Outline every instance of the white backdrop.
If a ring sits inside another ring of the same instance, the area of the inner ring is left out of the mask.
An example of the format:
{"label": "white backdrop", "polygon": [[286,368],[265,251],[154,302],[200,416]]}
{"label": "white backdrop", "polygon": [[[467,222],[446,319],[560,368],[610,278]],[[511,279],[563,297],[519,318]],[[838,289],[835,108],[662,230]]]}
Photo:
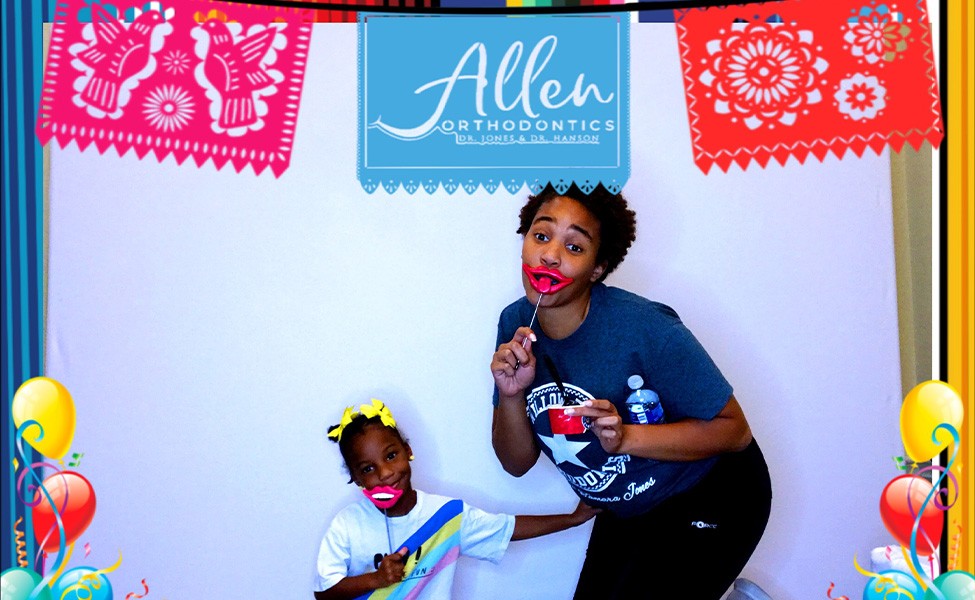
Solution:
{"label": "white backdrop", "polygon": [[[414,483],[424,490],[462,497],[484,509],[520,513],[568,511],[576,504],[567,484],[546,461],[518,480],[503,473],[490,447],[491,379],[488,368],[499,310],[521,294],[517,213],[527,194],[364,194],[355,179],[356,43],[355,25],[319,25],[313,37],[292,166],[280,179],[194,165],[69,149],[52,151],[46,373],[64,383],[74,396],[79,422],[72,451],[85,453],[79,470],[93,483],[98,499],[96,518],[78,543],[91,542],[91,555],[70,565],[109,566],[122,550],[123,564],[110,578],[120,597],[146,579],[155,598],[310,598],[315,556],[325,525],[338,509],[357,497],[325,432],[347,406],[378,397],[390,404],[415,449]],[[693,165],[673,25],[637,24],[632,28],[632,177],[624,191],[639,216],[639,240],[610,282],[674,306],[730,380],[771,465],[774,497],[770,528],[744,573],[778,600],[821,597],[833,581],[839,593],[857,595],[864,585],[851,560],[889,542],[877,508],[880,491],[894,473],[891,457],[902,454],[897,423],[900,397],[888,158],[871,155],[759,168],[704,175]],[[570,598],[591,526],[549,537],[514,543],[499,566],[462,559],[455,587],[458,598]]]}

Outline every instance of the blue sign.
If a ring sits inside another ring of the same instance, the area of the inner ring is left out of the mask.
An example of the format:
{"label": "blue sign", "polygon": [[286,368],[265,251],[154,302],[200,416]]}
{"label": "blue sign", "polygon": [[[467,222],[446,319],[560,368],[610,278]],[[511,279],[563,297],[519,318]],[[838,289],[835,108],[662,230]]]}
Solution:
{"label": "blue sign", "polygon": [[411,193],[422,187],[431,193],[441,186],[452,194],[459,186],[471,194],[480,186],[493,193],[500,184],[513,193],[527,185],[535,192],[549,182],[563,190],[574,181],[586,192],[599,183],[617,192],[629,177],[629,14],[552,16],[412,16],[359,13],[359,118],[358,178],[369,193],[381,186],[391,193],[402,186]]}

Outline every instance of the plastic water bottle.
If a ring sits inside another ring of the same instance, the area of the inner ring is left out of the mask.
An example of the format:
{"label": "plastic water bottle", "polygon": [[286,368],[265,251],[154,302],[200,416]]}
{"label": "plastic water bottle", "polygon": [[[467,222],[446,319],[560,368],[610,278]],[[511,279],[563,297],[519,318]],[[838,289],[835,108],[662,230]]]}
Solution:
{"label": "plastic water bottle", "polygon": [[664,412],[657,393],[649,389],[641,389],[644,383],[641,376],[635,374],[628,378],[627,383],[633,391],[626,400],[631,424],[656,424],[664,422]]}

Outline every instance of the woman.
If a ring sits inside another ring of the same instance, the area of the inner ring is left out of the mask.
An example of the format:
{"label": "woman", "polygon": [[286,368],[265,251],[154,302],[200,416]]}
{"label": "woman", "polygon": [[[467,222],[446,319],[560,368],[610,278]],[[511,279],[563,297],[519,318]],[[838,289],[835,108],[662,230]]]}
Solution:
{"label": "woman", "polygon": [[[541,452],[549,457],[583,501],[605,510],[597,516],[575,598],[720,598],[739,574],[762,536],[769,517],[771,490],[767,466],[729,383],[672,309],[602,282],[621,262],[635,238],[635,217],[621,194],[611,194],[600,186],[587,195],[573,185],[562,195],[550,186],[528,201],[521,211],[523,282],[527,295],[505,308],[499,322],[498,347],[490,364],[495,383],[492,441],[501,465],[512,475],[521,476],[535,464]],[[630,424],[626,404],[631,382],[641,386],[657,393],[665,412],[664,424]],[[549,406],[581,402],[571,411],[584,417],[590,427],[583,434],[553,435],[547,412]],[[537,309],[537,327],[528,327]]]}

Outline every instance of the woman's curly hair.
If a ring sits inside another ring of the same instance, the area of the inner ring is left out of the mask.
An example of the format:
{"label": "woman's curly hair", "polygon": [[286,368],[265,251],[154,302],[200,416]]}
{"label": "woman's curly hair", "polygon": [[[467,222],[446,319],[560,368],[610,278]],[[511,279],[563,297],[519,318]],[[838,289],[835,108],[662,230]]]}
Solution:
{"label": "woman's curly hair", "polygon": [[523,236],[528,233],[539,209],[545,202],[560,197],[567,197],[577,201],[590,211],[600,224],[600,241],[596,258],[596,264],[606,262],[606,267],[598,281],[603,281],[623,260],[628,250],[636,238],[636,216],[634,211],[630,210],[624,197],[620,193],[612,194],[602,184],[598,184],[592,192],[585,194],[574,182],[564,193],[560,193],[550,183],[537,195],[530,195],[527,202],[520,211],[520,223],[517,233]]}

